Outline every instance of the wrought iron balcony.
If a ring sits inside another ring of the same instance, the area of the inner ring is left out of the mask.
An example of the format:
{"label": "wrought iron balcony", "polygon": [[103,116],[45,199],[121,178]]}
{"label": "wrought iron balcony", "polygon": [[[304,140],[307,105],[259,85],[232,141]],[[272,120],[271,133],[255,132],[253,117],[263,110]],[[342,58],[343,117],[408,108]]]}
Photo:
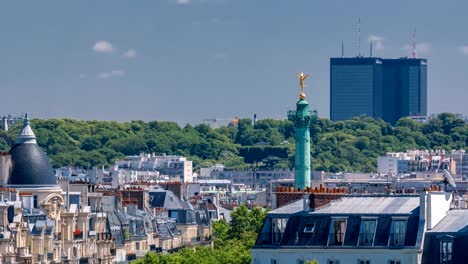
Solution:
{"label": "wrought iron balcony", "polygon": [[288,120],[292,121],[296,127],[302,128],[309,127],[312,123],[312,122],[316,120],[318,114],[316,110],[310,111],[299,111],[291,110],[287,112]]}
{"label": "wrought iron balcony", "polygon": [[100,232],[102,233],[97,233],[97,240],[99,241],[103,241],[112,240],[112,234],[108,232]]}
{"label": "wrought iron balcony", "polygon": [[73,235],[74,239],[83,239],[83,232],[79,233],[81,234],[74,233],[74,237]]}

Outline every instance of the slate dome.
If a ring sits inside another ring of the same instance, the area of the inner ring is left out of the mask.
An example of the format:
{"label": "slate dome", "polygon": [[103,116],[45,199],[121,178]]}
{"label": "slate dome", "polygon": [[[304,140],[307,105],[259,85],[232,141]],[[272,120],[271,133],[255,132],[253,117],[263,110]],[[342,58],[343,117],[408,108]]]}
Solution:
{"label": "slate dome", "polygon": [[33,186],[45,186],[56,185],[56,179],[54,171],[47,156],[40,148],[37,144],[35,136],[29,124],[29,120],[26,113],[24,120],[23,128],[10,152],[11,157],[12,169],[7,182],[8,185]]}

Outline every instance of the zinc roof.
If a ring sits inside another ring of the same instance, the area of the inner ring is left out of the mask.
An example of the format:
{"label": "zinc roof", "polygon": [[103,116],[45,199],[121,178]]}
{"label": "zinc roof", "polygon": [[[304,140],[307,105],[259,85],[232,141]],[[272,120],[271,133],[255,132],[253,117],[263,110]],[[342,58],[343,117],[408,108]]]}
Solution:
{"label": "zinc roof", "polygon": [[428,231],[429,232],[443,232],[447,233],[460,232],[468,232],[468,210],[464,209],[460,209],[456,210],[450,210],[447,214],[432,230]]}
{"label": "zinc roof", "polygon": [[420,206],[420,198],[417,196],[384,196],[368,197],[358,196],[356,197],[344,197],[341,199],[331,202],[329,206],[317,210],[310,213],[315,214],[393,214],[391,215],[400,214],[410,214]]}

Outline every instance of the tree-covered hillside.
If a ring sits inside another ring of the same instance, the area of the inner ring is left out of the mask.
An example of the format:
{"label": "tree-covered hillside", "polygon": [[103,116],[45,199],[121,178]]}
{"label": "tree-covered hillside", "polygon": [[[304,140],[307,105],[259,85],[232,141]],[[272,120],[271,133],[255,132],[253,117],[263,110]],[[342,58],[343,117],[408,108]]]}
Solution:
{"label": "tree-covered hillside", "polygon": [[[135,121],[125,123],[101,121],[82,121],[70,119],[33,119],[31,123],[39,144],[49,155],[55,167],[72,165],[87,168],[95,166],[112,164],[113,160],[128,155],[135,155],[141,152],[174,154],[186,156],[193,160],[196,167],[205,166],[216,163],[222,163],[231,168],[243,168],[254,165],[275,168],[283,168],[292,166],[294,151],[294,128],[291,122],[284,120],[275,120],[267,119],[258,121],[254,127],[250,119],[240,119],[238,127],[224,127],[213,129],[204,124],[180,127],[177,123],[153,121],[149,122]],[[452,114],[444,113],[424,124],[408,119],[401,119],[394,128],[383,121],[365,117],[361,117],[346,121],[333,122],[326,119],[318,119],[311,129],[311,149],[313,169],[335,172],[340,171],[376,171],[376,157],[390,151],[404,151],[408,149],[467,149],[468,141],[468,124]],[[0,132],[0,149],[9,150],[21,127],[20,123],[11,128],[8,133]]]}

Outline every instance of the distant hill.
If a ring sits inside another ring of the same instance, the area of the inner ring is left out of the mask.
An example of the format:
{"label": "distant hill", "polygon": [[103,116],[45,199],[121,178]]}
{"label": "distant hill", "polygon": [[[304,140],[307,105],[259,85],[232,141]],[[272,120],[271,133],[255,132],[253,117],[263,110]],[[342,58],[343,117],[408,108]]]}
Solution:
{"label": "distant hill", "polygon": [[[87,168],[95,166],[112,164],[114,160],[129,155],[136,155],[142,152],[162,154],[162,153],[186,156],[193,160],[196,168],[217,163],[222,163],[231,168],[241,169],[253,165],[275,168],[292,167],[294,158],[294,127],[290,121],[268,119],[257,121],[254,128],[250,119],[240,119],[237,127],[224,127],[213,129],[204,124],[181,127],[176,123],[155,121],[148,122],[134,121],[124,123],[103,121],[82,121],[70,119],[33,119],[31,123],[39,144],[47,153],[55,167],[72,165]],[[346,121],[333,122],[326,119],[318,119],[311,129],[311,160],[313,169],[335,172],[342,171],[361,171],[365,172],[376,171],[376,158],[386,152],[395,151],[404,151],[408,149],[467,149],[468,141],[468,124],[453,114],[443,113],[424,124],[406,118],[402,119],[393,127],[384,121],[365,117],[361,117]],[[0,149],[9,149],[20,129],[21,124],[16,124],[6,133],[0,131]]]}

